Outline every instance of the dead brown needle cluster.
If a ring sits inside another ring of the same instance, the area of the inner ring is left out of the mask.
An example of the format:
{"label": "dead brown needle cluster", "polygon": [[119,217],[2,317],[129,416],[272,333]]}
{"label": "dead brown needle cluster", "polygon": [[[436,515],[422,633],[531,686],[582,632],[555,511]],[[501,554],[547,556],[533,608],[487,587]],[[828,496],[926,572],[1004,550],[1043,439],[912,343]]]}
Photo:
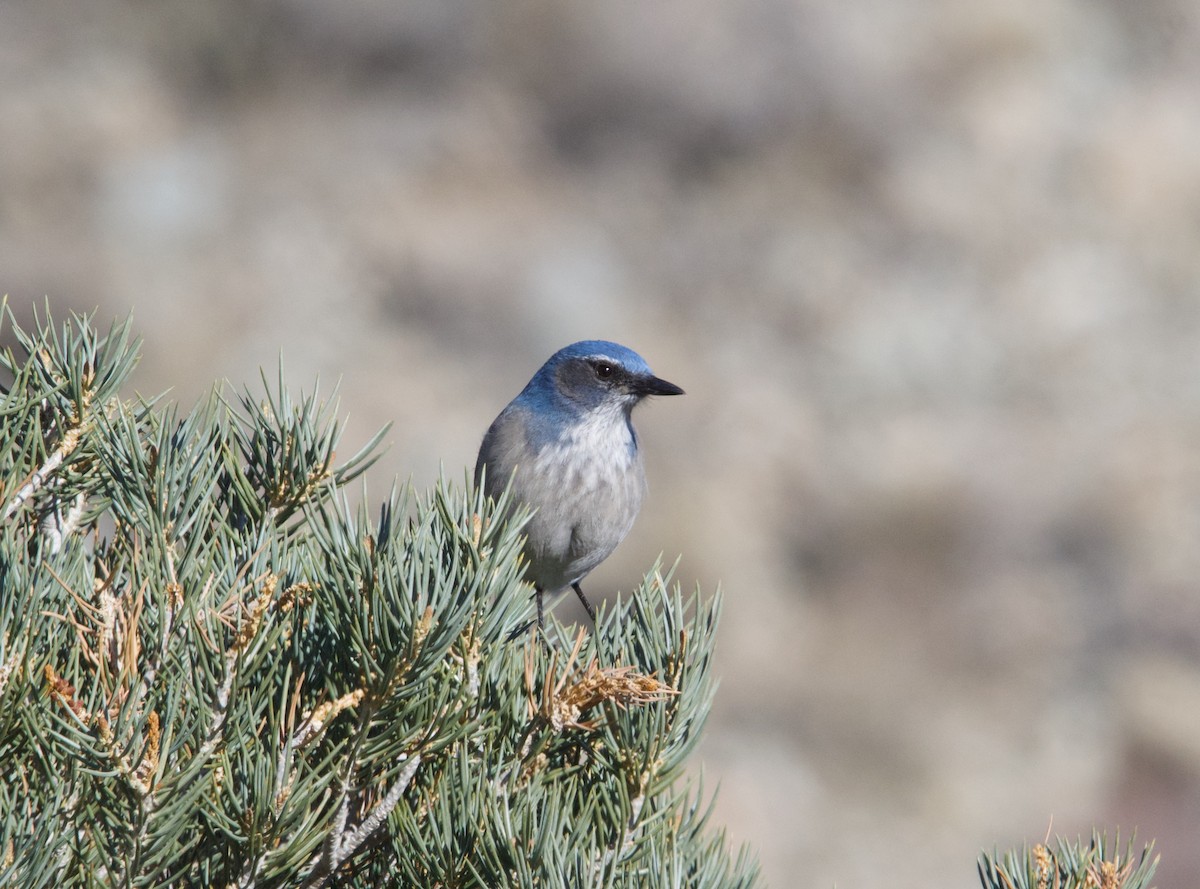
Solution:
{"label": "dead brown needle cluster", "polygon": [[585,639],[585,631],[581,628],[559,679],[554,680],[557,671],[558,653],[554,652],[543,682],[540,702],[535,699],[534,666],[534,645],[530,645],[526,653],[525,675],[531,716],[540,716],[558,733],[565,728],[594,729],[598,721],[581,722],[580,717],[589,710],[606,701],[611,701],[620,707],[645,704],[666,699],[679,692],[649,675],[639,673],[631,666],[600,667],[595,657],[580,674],[573,669]]}

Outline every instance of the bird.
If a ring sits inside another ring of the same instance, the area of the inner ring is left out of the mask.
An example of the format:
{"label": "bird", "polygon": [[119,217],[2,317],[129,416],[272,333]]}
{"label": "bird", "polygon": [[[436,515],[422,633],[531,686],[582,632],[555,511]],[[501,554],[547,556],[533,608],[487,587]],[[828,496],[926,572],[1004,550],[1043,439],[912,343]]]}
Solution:
{"label": "bird", "polygon": [[[525,578],[534,586],[539,630],[544,630],[544,597],[573,589],[595,626],[596,615],[581,586],[582,579],[609,556],[630,531],[647,491],[640,440],[632,422],[632,411],[645,397],[683,395],[684,389],[655,375],[641,355],[615,342],[588,340],[570,344],[552,355],[490,425],[481,443],[473,477],[486,496],[495,499],[508,489],[510,508],[522,505],[533,512],[524,529]],[[513,636],[529,628],[526,623]]]}

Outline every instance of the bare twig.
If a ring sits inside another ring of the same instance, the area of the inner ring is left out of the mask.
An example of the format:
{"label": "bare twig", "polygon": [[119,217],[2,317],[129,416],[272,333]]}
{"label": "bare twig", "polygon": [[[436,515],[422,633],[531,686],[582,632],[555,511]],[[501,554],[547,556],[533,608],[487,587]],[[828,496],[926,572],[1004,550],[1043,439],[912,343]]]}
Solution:
{"label": "bare twig", "polygon": [[78,444],[82,431],[81,427],[75,426],[64,438],[61,444],[17,492],[6,508],[2,519],[7,520],[46,483]]}
{"label": "bare twig", "polygon": [[352,798],[358,795],[352,791],[348,780],[342,784],[342,797],[333,827],[321,850],[311,861],[309,874],[299,889],[308,889],[326,885],[341,866],[371,834],[381,826],[400,800],[420,765],[421,757],[419,753],[413,753],[409,758],[392,786],[385,795],[356,828],[347,829]]}

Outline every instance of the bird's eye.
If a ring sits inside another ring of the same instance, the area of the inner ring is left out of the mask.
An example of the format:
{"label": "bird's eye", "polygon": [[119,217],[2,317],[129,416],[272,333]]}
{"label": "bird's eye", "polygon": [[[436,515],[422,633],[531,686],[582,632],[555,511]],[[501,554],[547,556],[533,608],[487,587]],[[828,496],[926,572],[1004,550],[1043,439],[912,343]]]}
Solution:
{"label": "bird's eye", "polygon": [[596,376],[601,380],[609,380],[615,375],[615,367],[611,363],[603,362],[597,362],[594,366]]}

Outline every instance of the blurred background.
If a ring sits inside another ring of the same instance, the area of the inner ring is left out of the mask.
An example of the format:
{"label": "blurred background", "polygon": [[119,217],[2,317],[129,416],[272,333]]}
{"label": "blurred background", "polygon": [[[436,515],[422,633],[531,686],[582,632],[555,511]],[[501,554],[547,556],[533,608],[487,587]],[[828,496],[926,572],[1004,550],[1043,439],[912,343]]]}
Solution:
{"label": "blurred background", "polygon": [[24,320],[48,297],[56,317],[97,308],[99,324],[132,311],[145,345],[136,385],[190,404],[219,378],[253,386],[282,353],[293,385],[340,384],[348,454],[390,420],[390,449],[369,477],[378,493],[397,475],[426,490],[440,470],[461,479],[490,420],[553,350],[578,338],[611,338],[633,347],[689,394],[638,409],[652,492],[635,532],[588,584],[592,594],[633,587],[658,555],[681,556],[680,580],[727,596],[719,646],[720,687],[700,758],[733,840],[755,845],[771,886],[947,889],[974,886],[978,850],[1103,828],[1158,841],[1161,889],[1196,886],[1200,855],[1200,9],[1193,0],[596,0],[156,0],[2,0],[0,11],[0,287]]}

